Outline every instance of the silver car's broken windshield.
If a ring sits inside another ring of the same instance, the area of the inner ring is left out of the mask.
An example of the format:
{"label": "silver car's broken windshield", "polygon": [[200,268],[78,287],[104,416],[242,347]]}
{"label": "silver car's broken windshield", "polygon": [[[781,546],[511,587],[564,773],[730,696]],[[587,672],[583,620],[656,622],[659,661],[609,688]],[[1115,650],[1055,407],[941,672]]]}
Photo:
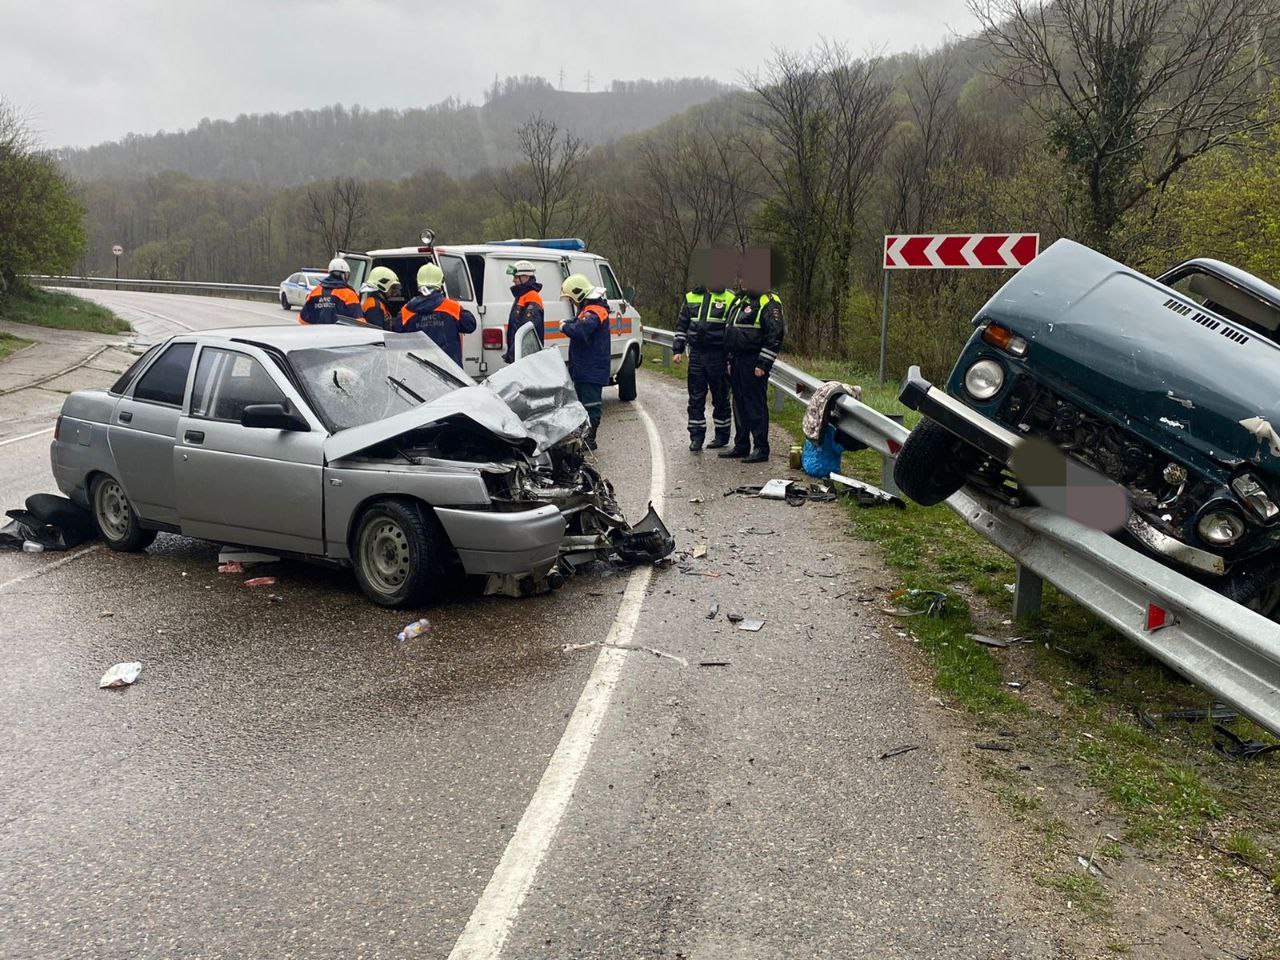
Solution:
{"label": "silver car's broken windshield", "polygon": [[335,432],[385,419],[451,393],[461,386],[454,378],[409,351],[387,349],[380,343],[290,351],[289,361],[329,429]]}

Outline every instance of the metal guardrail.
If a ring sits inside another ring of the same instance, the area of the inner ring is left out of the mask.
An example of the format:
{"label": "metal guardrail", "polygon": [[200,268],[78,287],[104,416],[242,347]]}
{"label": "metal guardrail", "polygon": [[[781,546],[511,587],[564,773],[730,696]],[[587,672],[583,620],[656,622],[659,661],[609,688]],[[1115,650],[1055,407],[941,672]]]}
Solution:
{"label": "metal guardrail", "polygon": [[[1107,535],[1042,507],[1010,509],[966,487],[946,501],[974,530],[1017,562],[1019,569],[1015,614],[1022,617],[1037,611],[1042,577],[1143,649],[1224,702],[1229,703],[1274,734],[1280,735],[1280,625],[1234,602]],[[905,427],[866,405],[843,395],[835,402],[839,428],[886,457],[886,471],[908,433]],[[781,361],[775,363],[769,379],[776,391],[805,404],[823,382]],[[670,350],[673,332],[645,326],[644,339]],[[1167,625],[1155,630],[1147,629],[1150,604],[1167,611]]]}
{"label": "metal guardrail", "polygon": [[112,277],[85,277],[73,276],[29,275],[24,278],[41,286],[65,286],[104,289],[119,289],[179,293],[192,293],[213,295],[222,294],[260,295],[272,299],[279,298],[279,286],[181,281],[128,279],[116,279]]}

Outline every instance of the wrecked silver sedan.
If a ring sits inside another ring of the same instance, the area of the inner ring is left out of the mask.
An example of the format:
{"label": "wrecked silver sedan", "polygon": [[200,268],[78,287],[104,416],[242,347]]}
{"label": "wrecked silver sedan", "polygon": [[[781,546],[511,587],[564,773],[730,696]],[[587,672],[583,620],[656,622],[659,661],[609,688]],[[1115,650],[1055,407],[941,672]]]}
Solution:
{"label": "wrecked silver sedan", "polygon": [[149,349],[110,389],[78,390],[64,401],[50,453],[59,489],[88,510],[109,548],[142,551],[162,531],[350,565],[367,597],[386,607],[414,606],[434,599],[458,571],[486,578],[486,592],[520,595],[545,591],[582,561],[615,557],[630,562],[653,562],[669,554],[675,545],[653,509],[637,527],[626,524],[609,485],[586,459],[582,435],[587,419],[557,351],[532,352],[479,386],[423,334],[389,334],[359,326],[307,327],[274,326],[210,331],[172,338]]}

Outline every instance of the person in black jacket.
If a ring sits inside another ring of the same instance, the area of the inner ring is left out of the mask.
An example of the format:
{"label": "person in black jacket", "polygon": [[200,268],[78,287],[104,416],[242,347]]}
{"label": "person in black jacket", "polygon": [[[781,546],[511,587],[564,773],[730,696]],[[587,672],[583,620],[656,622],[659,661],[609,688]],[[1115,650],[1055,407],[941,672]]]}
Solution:
{"label": "person in black jacket", "polygon": [[744,463],[766,462],[769,457],[769,415],[767,399],[768,376],[781,348],[785,332],[785,327],[781,301],[774,292],[746,289],[736,298],[727,325],[725,338],[731,387],[735,433],[733,446],[718,455],[723,458],[743,458]]}
{"label": "person in black jacket", "polygon": [[707,446],[709,450],[728,446],[731,424],[730,388],[726,365],[725,340],[726,324],[734,298],[733,292],[722,288],[709,290],[703,286],[696,286],[687,293],[677,321],[672,349],[674,363],[681,364],[685,350],[689,349],[688,400],[688,428],[691,452],[702,449],[707,431],[706,414],[707,393],[711,392],[714,439]]}
{"label": "person in black jacket", "polygon": [[516,261],[512,268],[513,284],[510,289],[514,299],[509,314],[506,336],[506,348],[503,359],[506,364],[514,363],[516,336],[521,327],[527,324],[533,324],[540,345],[545,343],[545,319],[544,304],[541,296],[542,284],[537,282],[533,263],[526,260]]}

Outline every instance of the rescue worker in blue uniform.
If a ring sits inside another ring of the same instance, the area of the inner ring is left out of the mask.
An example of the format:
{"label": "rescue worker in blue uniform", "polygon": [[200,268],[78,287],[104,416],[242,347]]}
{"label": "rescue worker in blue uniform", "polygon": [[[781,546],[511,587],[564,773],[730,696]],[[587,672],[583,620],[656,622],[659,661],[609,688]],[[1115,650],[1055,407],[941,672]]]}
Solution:
{"label": "rescue worker in blue uniform", "polygon": [[400,297],[401,285],[397,275],[390,268],[379,266],[371,271],[367,282],[361,291],[364,295],[361,301],[363,323],[385,330],[393,330],[396,325],[394,319],[396,315],[391,308],[390,299]]}
{"label": "rescue worker in blue uniform", "polygon": [[689,349],[688,398],[688,428],[691,452],[701,450],[707,433],[706,412],[706,395],[711,392],[714,439],[706,448],[717,449],[728,445],[732,420],[725,342],[726,322],[735,297],[731,290],[712,290],[700,285],[687,292],[677,320],[672,349],[674,363],[682,363],[684,352]]}
{"label": "rescue worker in blue uniform", "polygon": [[767,399],[768,376],[782,346],[785,328],[781,301],[773,291],[745,290],[735,300],[727,323],[725,342],[727,352],[735,430],[733,447],[717,455],[722,458],[742,458],[744,463],[766,462],[769,457],[769,415]]}
{"label": "rescue worker in blue uniform", "polygon": [[597,449],[597,435],[602,416],[602,390],[610,381],[611,328],[608,303],[604,289],[597,287],[584,275],[574,273],[564,281],[561,288],[561,297],[570,301],[575,317],[563,323],[561,329],[570,341],[567,366],[579,400],[587,410],[590,425],[585,445],[592,450]]}
{"label": "rescue worker in blue uniform", "polygon": [[360,322],[363,318],[359,294],[349,284],[350,266],[344,258],[335,258],[328,264],[328,274],[310,291],[299,313],[298,322],[304,325],[320,325],[337,323],[341,318]]}
{"label": "rescue worker in blue uniform", "polygon": [[436,263],[426,263],[417,271],[418,294],[401,308],[399,328],[401,332],[422,331],[461,367],[463,362],[462,345],[463,335],[477,330],[476,318],[457,301],[447,297],[444,290],[443,272]]}
{"label": "rescue worker in blue uniform", "polygon": [[545,320],[544,305],[541,295],[542,285],[536,281],[534,264],[527,260],[519,260],[511,268],[513,283],[510,289],[515,299],[510,309],[506,334],[506,350],[502,359],[508,364],[514,362],[516,336],[521,327],[531,323],[536,331],[539,344],[545,344]]}

